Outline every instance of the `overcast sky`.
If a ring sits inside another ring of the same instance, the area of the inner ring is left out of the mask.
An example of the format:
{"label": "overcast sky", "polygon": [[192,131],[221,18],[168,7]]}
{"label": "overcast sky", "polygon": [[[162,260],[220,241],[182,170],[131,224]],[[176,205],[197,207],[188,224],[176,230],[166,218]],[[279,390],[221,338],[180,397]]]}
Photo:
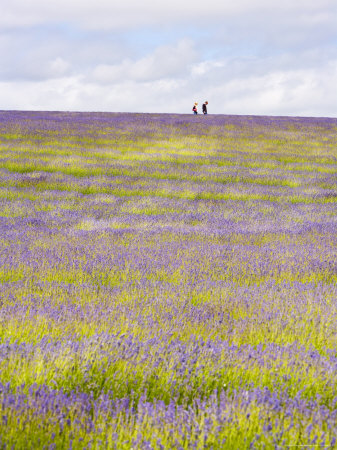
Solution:
{"label": "overcast sky", "polygon": [[315,116],[337,117],[337,0],[172,0],[168,1],[150,0],[0,0],[0,109],[192,113],[193,101],[209,100],[209,113]]}

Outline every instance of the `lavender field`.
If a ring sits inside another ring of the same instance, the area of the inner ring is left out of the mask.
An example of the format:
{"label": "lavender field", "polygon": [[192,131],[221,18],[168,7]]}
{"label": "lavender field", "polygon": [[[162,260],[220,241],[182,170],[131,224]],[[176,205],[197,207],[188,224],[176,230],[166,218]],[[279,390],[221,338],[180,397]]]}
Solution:
{"label": "lavender field", "polygon": [[237,116],[31,112],[0,112],[0,449],[281,449],[297,446],[337,447],[337,119]]}

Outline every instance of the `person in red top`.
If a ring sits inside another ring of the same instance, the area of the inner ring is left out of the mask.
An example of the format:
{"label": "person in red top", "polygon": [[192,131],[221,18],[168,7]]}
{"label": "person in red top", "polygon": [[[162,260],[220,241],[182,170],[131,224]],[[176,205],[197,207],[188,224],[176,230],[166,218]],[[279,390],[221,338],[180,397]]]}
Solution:
{"label": "person in red top", "polygon": [[198,114],[198,109],[197,108],[198,104],[199,103],[195,102],[193,107],[192,110],[194,114]]}

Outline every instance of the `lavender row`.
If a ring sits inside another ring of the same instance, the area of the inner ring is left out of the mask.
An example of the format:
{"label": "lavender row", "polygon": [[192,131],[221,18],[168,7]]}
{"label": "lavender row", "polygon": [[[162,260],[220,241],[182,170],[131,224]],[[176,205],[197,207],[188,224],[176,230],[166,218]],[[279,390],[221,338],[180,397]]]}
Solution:
{"label": "lavender row", "polygon": [[334,449],[336,430],[336,312],[337,285],[336,222],[336,119],[235,116],[207,116],[25,112],[0,112],[0,380],[1,416],[0,448],[113,448],[124,449],[197,448],[282,448],[292,445],[319,445]]}

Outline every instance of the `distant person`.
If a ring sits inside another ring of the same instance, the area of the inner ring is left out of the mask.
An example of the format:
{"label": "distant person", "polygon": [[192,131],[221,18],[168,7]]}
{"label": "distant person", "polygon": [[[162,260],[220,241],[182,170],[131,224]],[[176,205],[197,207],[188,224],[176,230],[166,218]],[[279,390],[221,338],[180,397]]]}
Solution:
{"label": "distant person", "polygon": [[198,104],[199,103],[195,102],[193,107],[192,110],[194,114],[198,114],[198,109],[197,106],[198,108]]}
{"label": "distant person", "polygon": [[207,114],[207,109],[208,101],[205,101],[202,106],[202,111],[204,115]]}

